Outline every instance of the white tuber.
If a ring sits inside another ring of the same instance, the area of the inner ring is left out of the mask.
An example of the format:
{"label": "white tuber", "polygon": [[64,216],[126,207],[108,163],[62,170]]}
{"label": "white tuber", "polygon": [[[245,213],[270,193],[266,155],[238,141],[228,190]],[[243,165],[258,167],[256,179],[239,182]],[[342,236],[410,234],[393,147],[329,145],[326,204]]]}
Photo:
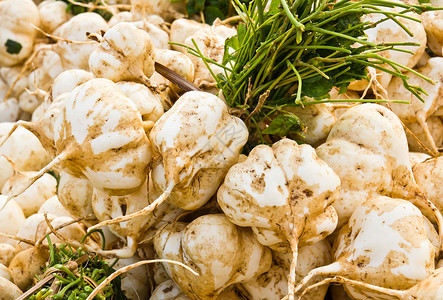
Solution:
{"label": "white tuber", "polygon": [[341,189],[339,197],[333,204],[339,216],[338,229],[346,222],[357,206],[374,195],[382,195],[407,199],[419,207],[424,213],[438,224],[442,224],[442,217],[435,207],[424,196],[419,190],[414,180],[409,159],[409,154],[406,137],[401,123],[397,116],[390,110],[380,105],[374,104],[364,104],[348,109],[334,125],[325,143],[319,146],[316,150],[319,157],[323,160],[337,173],[341,180]]}
{"label": "white tuber", "polygon": [[[301,291],[306,284],[315,276],[343,276],[349,279],[363,282],[362,287],[368,284],[376,285],[382,287],[398,289],[407,289],[424,279],[433,272],[435,267],[434,258],[434,247],[428,237],[422,215],[418,208],[408,201],[381,196],[375,196],[356,208],[349,221],[341,230],[334,244],[335,263],[312,270],[297,286],[297,291]],[[362,288],[345,285],[347,292],[355,299],[368,299]]]}
{"label": "white tuber", "polygon": [[5,243],[0,243],[0,263],[6,266],[6,267],[9,266],[9,265],[13,258],[18,252],[18,250],[13,246],[9,244]]}
{"label": "white tuber", "polygon": [[227,105],[220,99],[209,93],[193,91],[185,93],[174,105],[171,109],[161,116],[154,126],[150,133],[150,139],[153,146],[152,178],[154,193],[162,194],[153,202],[141,211],[101,223],[95,226],[107,225],[128,220],[141,214],[149,213],[165,200],[171,204],[186,210],[193,210],[202,206],[213,196],[228,170],[237,160],[243,145],[247,142],[248,132],[242,120],[229,114]]}
{"label": "white tuber", "polygon": [[[55,178],[51,175],[46,173],[36,181],[22,194],[14,198],[15,202],[20,206],[26,218],[27,217],[38,212],[41,205],[48,199],[55,195],[57,182]],[[1,191],[2,194],[9,196],[14,195],[17,190],[21,190],[23,186],[27,184],[28,182],[37,172],[18,172],[9,178],[4,185]]]}
{"label": "white tuber", "polygon": [[169,225],[162,229],[154,239],[154,246],[159,257],[178,261],[187,264],[200,274],[196,276],[189,272],[172,265],[163,264],[167,273],[187,295],[193,299],[212,299],[228,286],[235,283],[249,280],[268,270],[271,264],[271,253],[269,249],[259,244],[252,233],[250,229],[237,227],[233,224],[222,214],[216,215],[205,215],[198,218],[188,224],[179,222]]}
{"label": "white tuber", "polygon": [[76,15],[67,22],[57,28],[53,34],[62,38],[79,43],[74,43],[63,41],[58,41],[54,48],[54,49],[60,56],[65,69],[71,69],[76,68],[85,70],[89,70],[88,59],[92,52],[98,47],[97,43],[87,39],[86,33],[99,33],[108,29],[108,24],[99,14],[91,12],[87,12]]}
{"label": "white tuber", "polygon": [[[99,47],[89,56],[89,66],[91,70],[97,77],[101,77],[109,79],[115,82],[125,80],[135,80],[143,82],[149,82],[149,78],[154,72],[153,48],[151,40],[148,33],[135,27],[133,24],[123,22],[115,25],[108,30],[104,35]],[[132,42],[137,40],[137,44]]]}
{"label": "white tuber", "polygon": [[40,18],[40,26],[42,30],[48,33],[52,33],[56,28],[68,21],[69,17],[67,10],[68,4],[62,1],[47,0],[42,2],[38,6]]}
{"label": "white tuber", "polygon": [[443,188],[442,184],[443,176],[443,157],[438,157],[436,158],[429,159],[415,165],[413,169],[413,173],[416,181],[421,191],[423,191],[426,196],[430,201],[434,203],[437,208],[443,213]]}
{"label": "white tuber", "polygon": [[0,66],[5,66],[9,67],[18,64],[27,58],[32,52],[36,35],[36,29],[32,26],[39,26],[40,21],[38,9],[32,0],[6,0],[0,2]]}
{"label": "white tuber", "polygon": [[20,229],[25,222],[26,219],[20,207],[16,202],[12,200],[6,203],[8,197],[4,195],[0,195],[0,207],[4,207],[0,211],[0,243],[7,243],[12,245],[16,245],[17,243],[16,241],[5,236],[1,235],[1,233],[14,236],[17,235]]}
{"label": "white tuber", "polygon": [[[273,264],[269,270],[253,280],[245,282],[241,284],[248,293],[248,299],[253,300],[279,300],[285,297],[288,293],[287,277],[290,268],[292,255],[289,253],[281,253],[273,251]],[[296,277],[296,282],[302,280],[312,269],[326,265],[332,262],[332,256],[329,244],[324,240],[313,244],[300,247],[297,260]],[[323,300],[327,291],[327,285],[318,289],[312,291],[301,299]]]}
{"label": "white tuber", "polygon": [[300,146],[294,141],[287,139],[283,139],[271,146],[259,145],[253,149],[246,160],[231,167],[224,181],[217,194],[218,203],[224,212],[231,221],[240,226],[251,226],[260,243],[267,245],[276,250],[292,252],[292,259],[288,281],[288,289],[289,297],[293,299],[298,251],[298,247],[307,244],[311,244],[323,239],[335,230],[337,222],[337,215],[331,204],[337,198],[339,193],[340,179],[326,163],[319,159],[311,146],[305,144]]}

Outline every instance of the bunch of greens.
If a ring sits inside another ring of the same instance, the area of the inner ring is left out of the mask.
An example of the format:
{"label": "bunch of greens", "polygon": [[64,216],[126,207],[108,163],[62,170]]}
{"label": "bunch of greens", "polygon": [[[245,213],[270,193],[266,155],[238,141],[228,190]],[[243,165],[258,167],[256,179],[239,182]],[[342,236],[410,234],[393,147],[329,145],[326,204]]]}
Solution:
{"label": "bunch of greens", "polygon": [[[74,15],[90,11],[87,6],[81,5],[84,4],[89,4],[89,3],[99,6],[97,5],[101,5],[105,2],[102,0],[78,0],[74,1],[66,0],[59,0],[64,2],[68,4],[66,11],[71,13]],[[109,21],[113,15],[110,11],[103,9],[93,9],[92,12],[94,12],[100,15],[107,21]]]}
{"label": "bunch of greens", "polygon": [[[251,136],[256,139],[255,143],[270,143],[274,139],[291,134],[302,133],[303,125],[298,117],[283,109],[288,106],[300,106],[331,101],[327,99],[332,88],[337,87],[341,93],[345,92],[350,82],[367,78],[367,66],[392,74],[402,79],[405,87],[420,99],[423,90],[419,87],[409,85],[403,71],[417,72],[381,56],[379,52],[386,50],[408,51],[396,47],[418,45],[413,43],[389,43],[377,44],[367,41],[364,31],[386,20],[392,20],[398,24],[407,32],[411,34],[397,19],[404,18],[421,21],[405,13],[412,12],[421,13],[434,7],[422,5],[409,5],[402,2],[394,2],[382,0],[363,0],[359,1],[345,0],[255,0],[248,3],[233,0],[234,7],[241,18],[236,35],[226,41],[223,61],[221,65],[204,57],[198,49],[187,48],[189,52],[202,58],[208,67],[211,62],[223,67],[225,72],[214,77],[226,100],[231,107],[238,110],[247,121],[251,121]],[[376,23],[362,22],[362,16],[373,13],[385,15],[383,19]],[[401,13],[390,12],[383,8],[401,8]]]}
{"label": "bunch of greens", "polygon": [[[52,245],[48,235],[47,237],[49,244],[50,260],[48,265],[44,270],[44,278],[37,278],[43,285],[37,283],[38,289],[30,295],[27,299],[32,300],[55,299],[77,300],[86,299],[93,290],[97,286],[116,270],[113,267],[117,260],[111,265],[102,257],[93,253],[87,253],[83,248],[74,249],[68,245]],[[110,299],[117,300],[128,300],[121,288],[121,279],[118,277],[108,285],[93,299],[100,300]],[[51,276],[52,280],[44,280],[45,278]]]}

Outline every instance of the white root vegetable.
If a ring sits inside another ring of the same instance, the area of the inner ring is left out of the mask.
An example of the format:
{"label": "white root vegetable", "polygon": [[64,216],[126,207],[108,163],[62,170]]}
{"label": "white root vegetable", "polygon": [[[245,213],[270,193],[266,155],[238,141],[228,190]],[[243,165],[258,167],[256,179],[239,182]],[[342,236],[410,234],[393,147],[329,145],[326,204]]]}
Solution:
{"label": "white root vegetable", "polygon": [[[70,93],[60,95],[51,107],[55,107],[55,111],[47,111],[48,116],[43,118],[46,122],[52,120],[56,116],[53,132],[48,132],[48,128],[42,127],[43,135],[39,136],[50,149],[52,134],[55,145],[51,147],[57,156],[34,176],[23,189],[10,197],[17,196],[28,188],[35,181],[55,165],[60,163],[62,167],[67,169],[76,177],[87,177],[96,187],[119,194],[130,192],[136,189],[144,182],[151,155],[149,141],[145,134],[143,129],[141,116],[133,102],[122,93],[114,83],[106,79],[93,79],[79,86]],[[63,95],[67,99],[61,99]]]}
{"label": "white root vegetable", "polygon": [[32,113],[42,102],[40,98],[35,95],[29,94],[29,93],[25,91],[26,92],[21,93],[18,99],[19,106],[21,110],[28,113]]}
{"label": "white root vegetable", "polygon": [[25,171],[35,171],[39,170],[50,161],[50,155],[43,147],[39,140],[28,130],[24,128],[19,128],[11,135],[7,137],[8,132],[15,126],[14,123],[0,123],[0,135],[4,143],[0,147],[0,154],[2,154],[9,158],[15,165],[18,170]]}
{"label": "white root vegetable", "polygon": [[155,193],[161,194],[156,200],[139,212],[134,213],[97,224],[95,227],[126,221],[139,215],[149,213],[165,200],[172,205],[188,210],[193,210],[202,206],[214,195],[220,183],[230,167],[237,161],[240,152],[248,137],[248,131],[242,120],[229,114],[227,106],[222,100],[211,94],[203,92],[189,92],[181,96],[171,109],[164,114],[155,124],[150,133],[150,139],[153,145],[154,157],[151,176]]}
{"label": "white root vegetable", "polygon": [[317,157],[313,148],[307,144],[299,146],[295,141],[284,139],[276,143],[272,147],[260,145],[253,149],[246,160],[233,166],[229,171],[217,194],[218,203],[224,212],[231,221],[240,226],[251,226],[260,243],[279,251],[288,251],[292,253],[292,259],[288,281],[288,296],[293,300],[297,263],[298,247],[307,244],[311,244],[323,239],[336,229],[337,215],[331,204],[338,196],[339,192],[340,180],[333,170]]}
{"label": "white root vegetable", "polygon": [[[109,79],[115,82],[119,81],[128,80],[139,81],[145,83],[149,83],[149,78],[154,72],[153,48],[151,40],[148,33],[135,27],[133,24],[123,22],[115,25],[106,32],[98,48],[92,52],[89,58],[89,65],[92,71],[97,77],[101,77]],[[137,44],[132,42],[137,40]]]}
{"label": "white root vegetable", "polygon": [[[0,102],[0,122],[14,122],[18,119],[19,115],[20,109],[19,103],[16,98],[9,98],[4,101]],[[0,99],[4,99],[2,98],[0,94]]]}
{"label": "white root vegetable", "polygon": [[1,21],[0,26],[0,66],[5,66],[9,67],[17,64],[23,61],[31,54],[36,36],[36,31],[33,26],[39,26],[40,21],[38,9],[32,0],[6,0],[0,2],[0,17]]}
{"label": "white root vegetable", "polygon": [[187,296],[186,296],[173,280],[169,279],[168,279],[157,286],[154,291],[153,291],[149,300],[190,300],[192,299]]}
{"label": "white root vegetable", "polygon": [[196,276],[173,265],[167,265],[163,264],[167,273],[187,295],[193,299],[212,299],[228,286],[235,283],[249,280],[268,270],[271,264],[271,254],[269,249],[259,244],[252,233],[250,229],[242,228],[235,226],[223,215],[204,215],[187,224],[179,222],[167,226],[161,230],[154,240],[154,246],[159,257],[170,259],[189,264],[200,276]]}
{"label": "white root vegetable", "polygon": [[6,266],[6,267],[9,266],[9,265],[13,258],[18,252],[18,251],[16,248],[9,244],[4,243],[0,243],[0,263]]}
{"label": "white root vegetable", "polygon": [[441,183],[443,179],[443,157],[429,159],[420,163],[416,164],[413,169],[413,173],[418,185],[431,202],[433,202],[438,209],[443,213],[443,187]]}
{"label": "white root vegetable", "polygon": [[[26,219],[25,223],[21,227],[17,235],[18,237],[31,242],[40,242],[44,245],[47,245],[46,235],[49,234],[52,243],[68,243],[72,241],[80,241],[86,233],[82,225],[74,221],[71,217],[65,216],[46,215],[49,222],[57,234],[52,233],[46,222],[45,215],[41,214],[34,214]],[[19,246],[23,251],[32,247],[28,244],[20,241]]]}
{"label": "white root vegetable", "polygon": [[[194,20],[181,18],[182,19],[177,19],[172,22],[170,32],[170,40],[171,42],[184,45],[187,38],[195,33],[200,30],[209,29],[210,25],[204,23],[198,22]],[[178,51],[182,51],[183,47],[175,45],[172,45],[172,49]]]}
{"label": "white root vegetable", "polygon": [[81,69],[71,69],[61,73],[55,78],[51,88],[51,95],[53,100],[57,99],[61,94],[70,92],[76,87],[90,80],[94,77],[92,73]]}
{"label": "white root vegetable", "polygon": [[188,92],[181,97],[168,112],[163,115],[156,123],[150,134],[150,137],[154,147],[155,159],[153,163],[152,178],[154,189],[168,193],[167,201],[174,205],[187,210],[196,209],[204,205],[216,191],[220,183],[230,167],[237,161],[240,151],[247,140],[248,134],[247,128],[241,120],[229,114],[226,104],[218,98],[210,94],[202,92]]}
{"label": "white root vegetable", "polygon": [[96,217],[95,216],[92,207],[92,195],[93,187],[91,183],[88,179],[80,178],[73,176],[66,172],[62,171],[60,173],[60,178],[57,195],[60,202],[66,210],[76,218],[78,218],[90,215],[92,219]]}
{"label": "white root vegetable", "polygon": [[15,169],[15,165],[9,158],[4,155],[0,155],[0,171],[1,169],[0,176],[0,190],[2,189],[5,183],[10,177],[14,175],[16,171]]}
{"label": "white root vegetable", "polygon": [[57,76],[64,71],[61,58],[58,53],[50,49],[45,49],[38,52],[38,53],[33,61],[33,64],[36,68],[27,76],[28,80],[27,86],[29,90],[33,91],[37,88],[41,90],[48,91]]}
{"label": "white root vegetable", "polygon": [[10,281],[12,281],[12,277],[9,270],[4,264],[0,263],[0,277],[2,277]]}
{"label": "white root vegetable", "polygon": [[54,195],[45,201],[40,207],[37,213],[38,214],[49,214],[57,216],[65,216],[73,218],[72,214],[70,214],[68,210],[66,210],[60,202],[57,195]]}
{"label": "white root vegetable", "polygon": [[[26,219],[20,207],[16,202],[12,200],[6,203],[8,197],[4,195],[0,195],[0,207],[4,207],[0,211],[0,233],[15,236],[19,231],[21,227],[25,222]],[[14,240],[6,237],[0,234],[0,243],[7,243],[12,245],[16,245],[18,243]]]}
{"label": "white root vegetable", "polygon": [[423,95],[424,102],[422,102],[405,89],[402,82],[399,78],[393,78],[387,89],[388,93],[390,99],[397,99],[410,101],[412,105],[404,105],[397,103],[391,104],[391,108],[396,115],[406,124],[417,122],[423,129],[427,138],[427,142],[431,145],[431,149],[434,153],[438,153],[438,146],[433,138],[427,123],[427,119],[439,109],[443,104],[443,58],[439,57],[435,57],[428,60],[427,64],[423,67],[417,70],[419,72],[425,76],[435,80],[435,84],[430,83],[419,77],[411,72],[407,72],[405,75],[409,76],[408,84],[419,86],[425,90],[428,95]]}
{"label": "white root vegetable", "polygon": [[61,1],[48,0],[41,2],[38,6],[39,13],[40,17],[40,26],[42,30],[48,33],[52,33],[56,28],[68,21],[69,17],[67,13],[67,9],[68,5]]}
{"label": "white root vegetable", "polygon": [[[148,299],[148,295],[150,294],[151,290],[149,279],[147,275],[147,265],[143,265],[136,268],[129,270],[121,280],[121,289],[125,292],[125,296],[129,299]],[[135,254],[133,257],[125,259],[119,259],[117,263],[112,267],[115,269],[119,269],[143,260]]]}
{"label": "white root vegetable", "polygon": [[[347,223],[341,230],[334,244],[335,256],[336,261],[329,265],[312,270],[296,287],[297,292],[302,291],[305,286],[314,276],[343,276],[350,279],[362,282],[360,286],[370,284],[382,287],[403,290],[411,287],[424,279],[434,271],[435,267],[434,258],[434,248],[428,237],[421,212],[412,204],[408,201],[381,196],[377,196],[368,200],[356,209]],[[358,287],[344,286],[353,299],[367,299],[368,295]]]}
{"label": "white root vegetable", "polygon": [[[409,152],[409,157],[412,169],[414,168],[414,166],[422,162],[423,162],[428,159],[432,157],[424,153],[418,152]],[[414,176],[415,178],[415,173]]]}
{"label": "white root vegetable", "polygon": [[[426,131],[419,123],[411,123],[407,125],[408,129],[416,136],[414,137],[406,130],[406,135],[408,142],[409,150],[412,151],[421,152],[425,151],[429,153],[430,148],[434,150],[442,147],[443,143],[443,122],[440,117],[430,116],[426,121],[425,126],[427,127]],[[432,142],[429,141],[429,134],[431,139]],[[420,143],[416,140],[419,139]],[[424,144],[424,147],[420,144]]]}
{"label": "white root vegetable", "polygon": [[[20,195],[14,198],[15,202],[20,206],[25,216],[28,217],[33,214],[37,213],[41,205],[48,199],[54,196],[56,192],[57,180],[51,175],[46,173],[36,181],[24,192]],[[21,190],[37,172],[16,172],[16,174],[10,177],[5,183],[1,191],[3,195],[11,196],[15,194],[17,190]]]}
{"label": "white root vegetable", "polygon": [[[422,14],[422,19],[423,25],[426,31],[427,37],[427,44],[431,51],[435,54],[441,56],[443,55],[442,49],[443,45],[443,13],[440,9],[439,10],[426,12]],[[431,0],[430,4],[435,7],[443,7],[443,1],[439,0]]]}
{"label": "white root vegetable", "polygon": [[145,132],[149,132],[152,127],[157,120],[163,115],[164,111],[162,102],[162,98],[157,94],[153,92],[146,86],[138,83],[127,81],[116,82],[120,91],[133,101],[139,111],[141,115]]}
{"label": "white root vegetable", "polygon": [[23,294],[23,292],[14,284],[10,281],[0,276],[0,298],[3,300],[15,300]]}
{"label": "white root vegetable", "polygon": [[93,79],[77,87],[69,95],[64,103],[63,108],[54,125],[54,139],[58,157],[52,163],[59,161],[62,167],[68,170],[73,175],[79,177],[87,177],[96,188],[116,194],[125,194],[135,190],[142,185],[146,178],[147,169],[151,158],[150,143],[143,129],[141,116],[134,103],[122,93],[112,81],[105,79]]}
{"label": "white root vegetable", "polygon": [[9,266],[9,270],[10,270],[13,281],[21,290],[25,291],[28,287],[32,285],[34,277],[42,274],[43,267],[44,268],[49,257],[49,250],[45,247],[33,247],[26,250],[20,252],[14,257]]}
{"label": "white root vegetable", "polygon": [[63,41],[58,41],[54,48],[55,51],[59,54],[62,59],[62,62],[65,69],[82,69],[88,71],[89,69],[88,60],[91,54],[98,46],[98,44],[92,41],[88,41],[87,38],[86,33],[95,33],[100,34],[101,31],[105,31],[109,29],[107,22],[98,14],[90,12],[86,12],[77,15],[73,17],[67,22],[60,26],[54,31],[53,35],[72,41],[77,41],[82,43],[70,43]]}
{"label": "white root vegetable", "polygon": [[[22,68],[21,66],[16,66],[12,67],[1,67],[0,70],[0,76],[4,82],[6,84],[7,88],[3,97],[4,98],[8,90],[11,89],[10,94],[11,97],[13,97],[17,98],[24,90],[28,85],[28,78],[25,76],[19,77]],[[12,86],[19,76],[18,80],[12,88]]]}
{"label": "white root vegetable", "polygon": [[[269,270],[258,277],[250,281],[241,283],[248,293],[248,299],[253,300],[260,300],[264,299],[271,300],[279,300],[285,297],[288,293],[287,277],[290,268],[292,255],[289,253],[281,253],[273,251],[273,264]],[[313,269],[326,265],[332,262],[332,256],[329,244],[324,240],[313,244],[300,247],[297,260],[296,278],[297,283]],[[324,300],[327,290],[327,286],[323,286],[322,288],[313,290],[302,299]]]}
{"label": "white root vegetable", "polygon": [[323,160],[337,173],[341,180],[341,189],[339,197],[333,204],[339,217],[338,229],[345,224],[355,208],[374,195],[379,194],[392,197],[397,197],[409,200],[420,208],[427,217],[439,224],[439,231],[441,236],[442,217],[433,204],[426,199],[414,180],[409,159],[409,154],[406,137],[400,121],[394,113],[381,105],[371,104],[362,104],[349,109],[334,125],[328,137],[327,141],[316,149],[318,156]]}
{"label": "white root vegetable", "polygon": [[[139,189],[132,193],[121,196],[112,196],[95,188],[93,189],[92,200],[92,207],[96,217],[100,221],[104,221],[127,215],[138,211],[149,205],[151,202],[148,195],[148,191],[146,181]],[[122,258],[128,258],[133,256],[137,248],[137,245],[141,240],[145,231],[156,223],[158,218],[162,217],[169,206],[165,203],[156,208],[149,216],[141,216],[128,220],[130,221],[114,224],[109,226],[110,230],[126,242],[127,246],[121,249],[114,249],[102,252],[105,254],[111,253]]]}
{"label": "white root vegetable", "polygon": [[19,121],[14,124],[7,135],[3,137],[2,144],[13,134],[18,127],[24,127],[33,133],[38,139],[46,151],[50,153],[53,158],[56,154],[56,151],[54,139],[54,124],[56,119],[60,113],[64,101],[68,93],[81,84],[93,78],[92,73],[83,70],[73,69],[61,73],[55,78],[51,88],[51,92],[47,94],[44,102],[39,105],[37,114],[34,110],[32,118],[32,122]]}

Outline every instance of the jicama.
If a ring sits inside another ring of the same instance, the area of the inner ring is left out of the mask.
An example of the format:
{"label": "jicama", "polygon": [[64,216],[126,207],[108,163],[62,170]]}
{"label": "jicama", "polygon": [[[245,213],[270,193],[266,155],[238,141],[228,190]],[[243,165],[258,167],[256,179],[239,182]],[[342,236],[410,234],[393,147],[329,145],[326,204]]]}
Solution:
{"label": "jicama", "polygon": [[[137,28],[130,23],[121,22],[115,25],[108,30],[104,35],[99,47],[90,54],[89,59],[89,65],[92,71],[97,77],[101,77],[109,79],[115,82],[119,81],[128,80],[138,81],[149,84],[149,78],[154,72],[153,47],[149,34],[146,32]],[[139,42],[135,44],[131,42],[135,40]]]}
{"label": "jicama", "polygon": [[[27,217],[36,213],[46,200],[55,195],[57,182],[55,178],[50,174],[46,173],[36,181],[22,194],[14,198],[15,202],[20,206],[26,218]],[[16,191],[21,189],[37,172],[31,172],[17,172],[7,180],[1,190],[1,194],[7,196],[14,195]]]}
{"label": "jicama", "polygon": [[86,216],[91,216],[92,219],[96,219],[92,207],[92,195],[93,187],[91,183],[88,179],[76,177],[71,175],[67,172],[61,171],[59,175],[59,181],[57,194],[60,202],[67,211],[75,217],[78,218]]}
{"label": "jicama", "polygon": [[[198,22],[194,20],[181,18],[182,19],[177,19],[172,22],[170,30],[170,42],[177,44],[184,44],[186,39],[194,34],[198,31],[204,29],[208,29],[211,27],[207,24]],[[172,45],[172,49],[179,51],[183,49],[183,48],[177,45]]]}
{"label": "jicama", "polygon": [[317,276],[343,276],[363,283],[359,286],[344,285],[346,290],[354,299],[367,299],[368,295],[363,288],[367,283],[387,288],[404,290],[410,288],[424,279],[435,270],[435,258],[434,247],[428,237],[421,212],[412,204],[408,201],[381,196],[375,196],[357,207],[348,222],[341,230],[334,244],[335,260],[332,264],[312,270],[296,287],[297,292],[302,291],[310,280]]}
{"label": "jicama", "polygon": [[217,194],[217,200],[223,211],[231,221],[240,226],[251,226],[259,242],[279,251],[288,251],[292,253],[292,258],[288,280],[288,296],[293,299],[296,276],[297,256],[299,247],[307,244],[311,244],[323,239],[335,230],[337,223],[337,214],[331,205],[338,196],[339,192],[340,180],[333,170],[317,157],[313,148],[308,145],[298,145],[294,140],[284,139],[276,143],[271,147],[263,145],[257,146],[252,150],[246,160],[231,167],[224,181]]}
{"label": "jicama", "polygon": [[[443,48],[443,33],[442,35],[443,27],[443,13],[440,9],[439,11],[435,11],[425,12],[422,17],[423,25],[426,31],[427,37],[427,44],[430,50],[435,54],[441,56],[443,55],[442,46]],[[443,1],[439,0],[431,0],[430,2],[432,6],[437,7],[443,7]]]}
{"label": "jicama", "polygon": [[105,31],[109,29],[107,22],[98,14],[90,12],[86,12],[77,15],[73,17],[67,22],[58,27],[53,33],[56,36],[70,41],[74,41],[74,43],[61,40],[58,41],[53,48],[59,55],[62,60],[63,65],[65,69],[74,69],[76,68],[88,71],[89,69],[88,60],[91,54],[98,46],[96,42],[88,40],[87,39],[86,33],[95,33],[99,34],[101,31]]}
{"label": "jicama", "polygon": [[18,287],[8,280],[0,276],[0,298],[4,300],[15,300],[23,294],[23,293]]}
{"label": "jicama", "polygon": [[19,252],[12,260],[9,266],[10,271],[14,282],[20,289],[24,291],[30,286],[31,286],[36,275],[41,275],[44,268],[49,257],[49,253],[45,247],[33,247]]}
{"label": "jicama", "polygon": [[392,197],[407,199],[416,205],[433,221],[439,225],[439,231],[441,235],[442,216],[431,202],[420,191],[414,180],[409,159],[409,154],[406,137],[401,122],[393,112],[383,106],[375,104],[364,104],[348,109],[334,125],[325,143],[319,146],[316,150],[319,157],[323,160],[337,173],[341,180],[341,189],[339,197],[333,204],[339,216],[338,229],[346,222],[352,213],[360,204],[374,195],[379,194]]}
{"label": "jicama", "polygon": [[38,9],[32,0],[6,0],[1,2],[0,3],[0,17],[1,21],[0,26],[0,66],[5,66],[9,67],[18,64],[27,58],[32,52],[37,31],[35,30],[34,26],[39,26],[40,21]]}
{"label": "jicama", "polygon": [[72,214],[69,213],[60,202],[57,195],[54,195],[48,199],[42,204],[37,212],[37,214],[49,214],[57,216],[66,216],[72,218],[73,218]]}
{"label": "jicama", "polygon": [[443,157],[438,157],[436,158],[429,159],[415,165],[413,169],[413,173],[416,181],[421,191],[423,191],[426,196],[430,201],[434,203],[437,208],[443,213],[443,189],[441,183],[443,179]]}
{"label": "jicama", "polygon": [[[118,196],[112,196],[107,193],[94,188],[91,201],[93,211],[99,221],[105,221],[137,212],[147,206],[152,202],[148,194],[147,182],[145,182],[139,189],[126,195]],[[127,246],[121,249],[115,249],[99,252],[103,254],[113,254],[121,258],[129,258],[133,256],[137,248],[138,243],[144,236],[145,231],[154,225],[165,213],[169,206],[165,203],[159,206],[147,216],[141,216],[133,218],[126,222],[119,223],[108,226],[111,231],[126,242]]]}
{"label": "jicama", "polygon": [[[289,253],[280,253],[273,250],[273,263],[270,269],[258,277],[241,284],[248,293],[247,298],[251,300],[259,300],[263,299],[270,300],[279,300],[285,297],[288,293],[287,276],[290,268],[292,255]],[[328,242],[324,240],[313,244],[300,247],[297,260],[296,277],[296,282],[298,282],[312,270],[318,267],[326,265],[332,262],[331,250]],[[312,290],[303,299],[313,299],[324,300],[327,290],[327,285],[318,289]]]}
{"label": "jicama", "polygon": [[[161,116],[150,132],[150,138],[153,148],[153,159],[151,175],[154,193],[162,194],[147,207],[140,211],[97,224],[93,228],[125,221],[142,214],[149,213],[165,200],[173,205],[186,210],[194,210],[204,205],[215,193],[228,170],[237,160],[243,145],[247,142],[248,132],[245,125],[240,119],[229,114],[227,105],[216,96],[205,92],[191,91],[181,96],[171,109]],[[205,124],[204,128],[201,124]]]}
{"label": "jicama", "polygon": [[15,246],[18,242],[12,239],[11,239],[1,234],[5,234],[15,236],[19,231],[21,227],[25,222],[26,219],[20,206],[13,200],[7,202],[8,197],[4,195],[0,195],[0,207],[4,208],[0,210],[0,243],[7,243]]}
{"label": "jicama", "polygon": [[249,280],[268,270],[271,265],[271,253],[269,249],[259,244],[250,229],[238,227],[231,223],[223,214],[211,215],[203,215],[188,224],[180,222],[171,224],[163,228],[154,239],[155,249],[160,258],[165,258],[188,264],[200,275],[198,276],[172,265],[163,264],[167,273],[177,284],[183,292],[193,299],[212,299],[222,292],[225,288],[232,284]]}
{"label": "jicama", "polygon": [[52,33],[56,28],[68,21],[70,16],[67,12],[67,8],[68,6],[66,2],[60,1],[47,0],[41,2],[38,6],[39,13],[40,19],[40,26],[43,31],[48,33]]}
{"label": "jicama", "polygon": [[2,138],[2,143],[0,147],[0,153],[7,157],[14,163],[16,168],[21,171],[37,171],[39,170],[50,161],[50,156],[37,138],[28,130],[24,128],[19,128],[12,133],[9,137],[7,133],[12,130],[15,125],[14,123],[6,122],[0,124],[0,135]]}

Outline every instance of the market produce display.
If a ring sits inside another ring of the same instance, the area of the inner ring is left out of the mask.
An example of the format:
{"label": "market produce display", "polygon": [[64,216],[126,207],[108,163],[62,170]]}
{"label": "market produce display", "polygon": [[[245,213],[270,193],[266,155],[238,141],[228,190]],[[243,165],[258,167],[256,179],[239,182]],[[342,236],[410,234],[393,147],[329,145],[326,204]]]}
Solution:
{"label": "market produce display", "polygon": [[0,0],[0,300],[48,299],[85,300],[240,300],[443,299],[443,157],[443,0],[417,0],[194,0]]}

